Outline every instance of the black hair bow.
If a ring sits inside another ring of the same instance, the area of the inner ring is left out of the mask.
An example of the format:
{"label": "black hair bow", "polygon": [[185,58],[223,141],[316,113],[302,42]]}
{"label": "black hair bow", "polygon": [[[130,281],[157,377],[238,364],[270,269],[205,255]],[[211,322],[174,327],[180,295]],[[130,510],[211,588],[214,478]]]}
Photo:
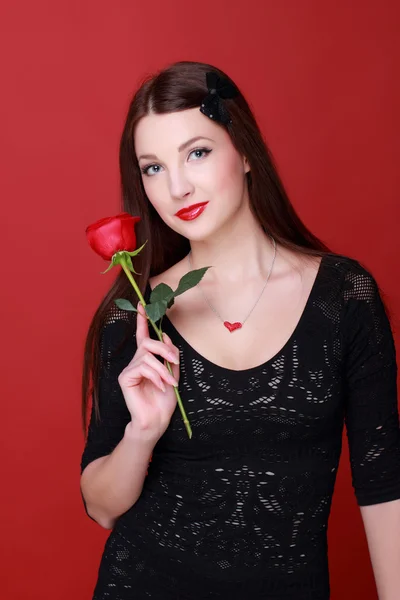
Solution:
{"label": "black hair bow", "polygon": [[228,79],[221,77],[214,71],[206,72],[206,81],[209,92],[201,104],[200,111],[205,115],[212,119],[220,122],[224,124],[232,123],[230,116],[223,102],[223,99],[233,98],[239,94],[238,90]]}

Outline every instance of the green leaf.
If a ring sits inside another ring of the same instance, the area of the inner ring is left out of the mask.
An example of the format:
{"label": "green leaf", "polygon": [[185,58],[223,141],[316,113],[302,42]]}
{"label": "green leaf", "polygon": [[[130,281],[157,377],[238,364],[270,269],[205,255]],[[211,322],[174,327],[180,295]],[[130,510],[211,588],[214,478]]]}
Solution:
{"label": "green leaf", "polygon": [[166,304],[171,301],[169,300],[174,297],[174,292],[171,287],[164,283],[161,283],[155,287],[152,291],[150,297],[150,303],[157,302],[163,302]]}
{"label": "green leaf", "polygon": [[204,267],[204,268],[193,270],[187,273],[180,279],[178,287],[175,291],[174,294],[175,297],[196,286],[201,280],[207,271],[211,267]]}
{"label": "green leaf", "polygon": [[165,315],[167,307],[167,305],[163,302],[154,302],[156,303],[147,304],[145,308],[147,314],[152,321],[156,322]]}
{"label": "green leaf", "polygon": [[123,310],[138,312],[136,308],[133,306],[129,300],[123,298],[119,298],[114,300],[115,303],[118,307],[119,308]]}
{"label": "green leaf", "polygon": [[175,300],[173,295],[169,300],[167,304],[167,308],[172,308],[170,307],[174,304]]}

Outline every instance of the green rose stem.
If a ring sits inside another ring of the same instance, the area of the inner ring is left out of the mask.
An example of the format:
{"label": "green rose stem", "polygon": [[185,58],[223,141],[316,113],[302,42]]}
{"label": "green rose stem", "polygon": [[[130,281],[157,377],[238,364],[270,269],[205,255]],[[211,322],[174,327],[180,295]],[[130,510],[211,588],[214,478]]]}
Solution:
{"label": "green rose stem", "polygon": [[[143,307],[145,307],[146,303],[137,285],[135,280],[132,275],[126,262],[126,256],[120,255],[119,259],[119,263],[125,272],[135,291]],[[191,427],[188,419],[180,396],[179,391],[177,386],[173,386],[177,400],[189,438],[191,439],[192,435]],[[162,330],[158,328],[153,320],[145,313],[160,341],[163,341]],[[166,360],[166,365],[171,375],[173,375],[170,363]]]}

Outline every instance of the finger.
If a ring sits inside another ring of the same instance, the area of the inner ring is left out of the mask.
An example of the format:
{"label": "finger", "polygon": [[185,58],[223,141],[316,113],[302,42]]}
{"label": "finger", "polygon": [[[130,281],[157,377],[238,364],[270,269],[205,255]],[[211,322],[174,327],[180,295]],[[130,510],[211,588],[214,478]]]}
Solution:
{"label": "finger", "polygon": [[146,338],[149,338],[148,322],[144,307],[139,300],[137,307],[137,311],[138,309],[137,317],[136,334],[136,338],[137,346],[141,345]]}
{"label": "finger", "polygon": [[165,333],[163,333],[163,337],[166,347],[171,349],[170,351],[174,353],[175,357],[174,361],[169,361],[171,367],[172,373],[177,382],[179,383],[180,373],[180,354],[179,350],[173,343],[170,337]]}
{"label": "finger", "polygon": [[139,367],[139,371],[143,377],[147,379],[152,381],[156,387],[160,389],[161,391],[166,392],[166,389],[161,377],[157,373],[151,366],[143,362]]}
{"label": "finger", "polygon": [[158,341],[148,337],[143,342],[141,348],[143,352],[147,351],[161,356],[166,360],[171,361],[175,361],[180,359],[176,351],[172,350],[166,343]]}
{"label": "finger", "polygon": [[178,361],[179,363],[180,355],[179,350],[173,343],[170,337],[164,331],[163,333],[163,338],[165,343],[170,350],[174,354]]}
{"label": "finger", "polygon": [[179,383],[180,375],[180,369],[179,365],[175,365],[177,364],[170,363],[172,374],[175,379],[177,383]]}
{"label": "finger", "polygon": [[155,356],[148,352],[143,358],[144,362],[149,365],[157,371],[163,380],[167,383],[171,385],[176,386],[178,382],[175,379],[173,375],[171,375],[167,367],[160,362]]}

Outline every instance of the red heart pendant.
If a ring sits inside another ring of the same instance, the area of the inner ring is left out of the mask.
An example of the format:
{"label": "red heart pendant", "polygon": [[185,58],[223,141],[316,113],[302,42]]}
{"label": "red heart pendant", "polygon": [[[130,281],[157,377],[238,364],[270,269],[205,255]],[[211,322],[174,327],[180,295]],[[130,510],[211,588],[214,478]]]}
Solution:
{"label": "red heart pendant", "polygon": [[243,325],[239,322],[231,323],[227,321],[225,321],[224,324],[227,329],[231,332],[241,328],[242,326]]}

